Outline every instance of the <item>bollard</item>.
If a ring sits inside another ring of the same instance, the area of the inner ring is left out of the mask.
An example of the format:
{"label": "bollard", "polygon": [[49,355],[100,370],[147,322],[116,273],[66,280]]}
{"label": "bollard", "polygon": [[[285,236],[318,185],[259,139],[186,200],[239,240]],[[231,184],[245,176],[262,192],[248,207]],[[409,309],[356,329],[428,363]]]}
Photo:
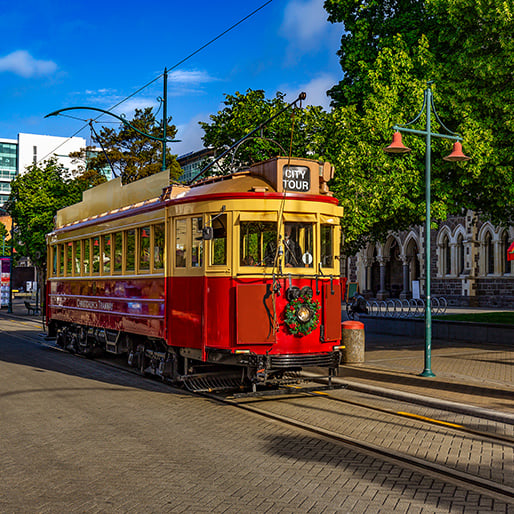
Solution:
{"label": "bollard", "polygon": [[342,358],[342,364],[352,364],[363,363],[365,359],[365,339],[364,324],[357,321],[344,321],[342,325],[343,342],[344,348]]}

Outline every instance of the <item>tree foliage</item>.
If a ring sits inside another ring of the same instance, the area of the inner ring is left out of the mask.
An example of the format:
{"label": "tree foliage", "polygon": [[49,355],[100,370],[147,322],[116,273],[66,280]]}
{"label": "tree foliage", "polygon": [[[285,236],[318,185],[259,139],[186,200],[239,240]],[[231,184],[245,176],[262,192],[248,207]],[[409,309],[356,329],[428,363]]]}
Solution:
{"label": "tree foliage", "polygon": [[[144,136],[124,124],[117,129],[103,127],[93,140],[100,146],[104,148],[114,169],[117,176],[121,176],[122,182],[126,184],[151,175],[160,172],[162,168],[162,143]],[[135,114],[132,120],[128,120],[130,124],[142,132],[157,137],[162,137],[162,123],[158,122],[151,108],[135,109]],[[173,178],[178,177],[181,173],[180,167],[176,160],[176,156],[171,154],[170,150],[166,148],[166,162]],[[102,151],[90,161],[89,166],[100,170],[110,165],[105,155]],[[169,117],[166,130],[168,138],[174,138],[177,131],[175,126],[171,124],[171,117]]]}
{"label": "tree foliage", "polygon": [[[357,209],[365,209],[367,203],[380,206],[368,215],[354,217],[362,224],[347,233],[358,242],[367,231],[378,238],[388,226],[392,231],[422,220],[424,209],[424,169],[425,149],[423,137],[404,135],[404,143],[414,150],[408,157],[384,156],[381,150],[390,140],[392,124],[404,124],[413,119],[421,108],[427,79],[434,79],[434,100],[439,116],[450,129],[464,136],[464,151],[473,157],[467,164],[448,164],[440,159],[452,148],[449,141],[432,140],[432,211],[435,219],[470,208],[490,216],[495,222],[514,223],[514,156],[510,149],[514,145],[513,128],[514,66],[513,9],[509,3],[501,0],[392,0],[385,2],[377,0],[325,0],[330,21],[344,22],[345,29],[339,54],[344,74],[343,80],[330,90],[336,127],[344,126],[339,135],[338,149],[331,149],[332,158],[337,168],[336,187],[343,204],[349,197]],[[423,128],[425,120],[422,116],[413,128]],[[445,131],[436,124],[431,129],[440,132]]]}
{"label": "tree foliage", "polygon": [[11,183],[11,193],[4,207],[11,215],[15,229],[15,245],[18,254],[29,257],[34,264],[41,269],[46,261],[46,235],[54,229],[54,218],[58,210],[81,200],[81,193],[89,186],[84,178],[71,179],[63,167],[56,160],[52,159],[40,165],[36,164],[29,166],[25,174],[17,176]]}
{"label": "tree foliage", "polygon": [[[245,166],[280,155],[288,155],[292,144],[292,154],[299,157],[306,156],[309,152],[313,135],[310,130],[311,126],[310,120],[317,115],[321,115],[321,107],[309,107],[288,110],[276,118],[263,128],[261,133],[257,133],[238,147],[234,149],[220,165],[221,172],[226,173],[240,166]],[[272,98],[266,98],[264,90],[249,90],[244,94],[237,92],[233,95],[225,95],[224,108],[216,114],[210,116],[211,123],[200,122],[204,132],[203,139],[205,146],[214,148],[218,156],[242,138],[288,105],[285,99],[285,94],[279,92]]]}

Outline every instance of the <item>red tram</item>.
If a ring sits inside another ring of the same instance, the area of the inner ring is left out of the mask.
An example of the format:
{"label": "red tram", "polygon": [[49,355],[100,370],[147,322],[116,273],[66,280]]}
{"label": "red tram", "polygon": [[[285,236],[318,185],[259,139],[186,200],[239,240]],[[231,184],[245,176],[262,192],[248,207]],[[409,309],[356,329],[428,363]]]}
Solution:
{"label": "red tram", "polygon": [[92,356],[99,352],[126,353],[130,364],[148,372],[176,382],[212,373],[213,365],[223,364],[237,371],[243,381],[255,385],[280,381],[286,372],[312,366],[327,368],[332,375],[340,360],[342,279],[339,274],[340,219],[342,210],[326,185],[334,173],[330,164],[313,160],[278,157],[230,175],[206,179],[192,186],[170,185],[167,171],[124,186],[118,178],[84,192],[82,202],[58,211],[55,230],[48,235],[47,320],[49,332],[61,347]]}

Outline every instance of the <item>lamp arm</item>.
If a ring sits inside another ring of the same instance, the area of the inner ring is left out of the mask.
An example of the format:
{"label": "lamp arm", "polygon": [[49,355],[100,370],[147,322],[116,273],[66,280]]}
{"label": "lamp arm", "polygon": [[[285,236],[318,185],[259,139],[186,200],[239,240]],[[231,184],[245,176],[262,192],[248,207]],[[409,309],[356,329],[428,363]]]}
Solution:
{"label": "lamp arm", "polygon": [[435,107],[435,105],[432,96],[431,103],[432,109],[434,113],[436,119],[441,126],[450,134],[454,136],[459,136],[459,134],[452,131],[446,127],[440,118]]}
{"label": "lamp arm", "polygon": [[58,115],[65,111],[76,110],[90,110],[100,112],[111,116],[119,120],[127,126],[141,135],[149,138],[156,141],[163,142],[177,142],[168,138],[158,137],[144,133],[132,125],[123,117],[115,114],[109,111],[98,108],[82,106],[77,106],[75,107],[69,107],[58,110],[53,112],[46,115],[45,118]]}

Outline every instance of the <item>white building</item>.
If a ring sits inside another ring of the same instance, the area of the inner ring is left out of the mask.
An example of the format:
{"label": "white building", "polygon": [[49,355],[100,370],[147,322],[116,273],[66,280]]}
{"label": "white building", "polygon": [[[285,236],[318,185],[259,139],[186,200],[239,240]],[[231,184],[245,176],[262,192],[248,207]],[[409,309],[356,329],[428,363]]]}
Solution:
{"label": "white building", "polygon": [[73,175],[79,164],[73,163],[68,154],[79,151],[86,147],[86,139],[79,137],[68,138],[55,136],[19,133],[17,139],[0,138],[0,207],[4,205],[10,193],[10,182],[19,174],[24,174],[28,166],[48,159],[53,156]]}
{"label": "white building", "polygon": [[78,165],[73,163],[69,155],[70,153],[77,152],[86,147],[86,140],[81,137],[76,137],[68,138],[56,136],[20,133],[18,136],[18,173],[25,174],[27,166],[49,159],[51,157],[57,157],[58,161],[72,174]]}

